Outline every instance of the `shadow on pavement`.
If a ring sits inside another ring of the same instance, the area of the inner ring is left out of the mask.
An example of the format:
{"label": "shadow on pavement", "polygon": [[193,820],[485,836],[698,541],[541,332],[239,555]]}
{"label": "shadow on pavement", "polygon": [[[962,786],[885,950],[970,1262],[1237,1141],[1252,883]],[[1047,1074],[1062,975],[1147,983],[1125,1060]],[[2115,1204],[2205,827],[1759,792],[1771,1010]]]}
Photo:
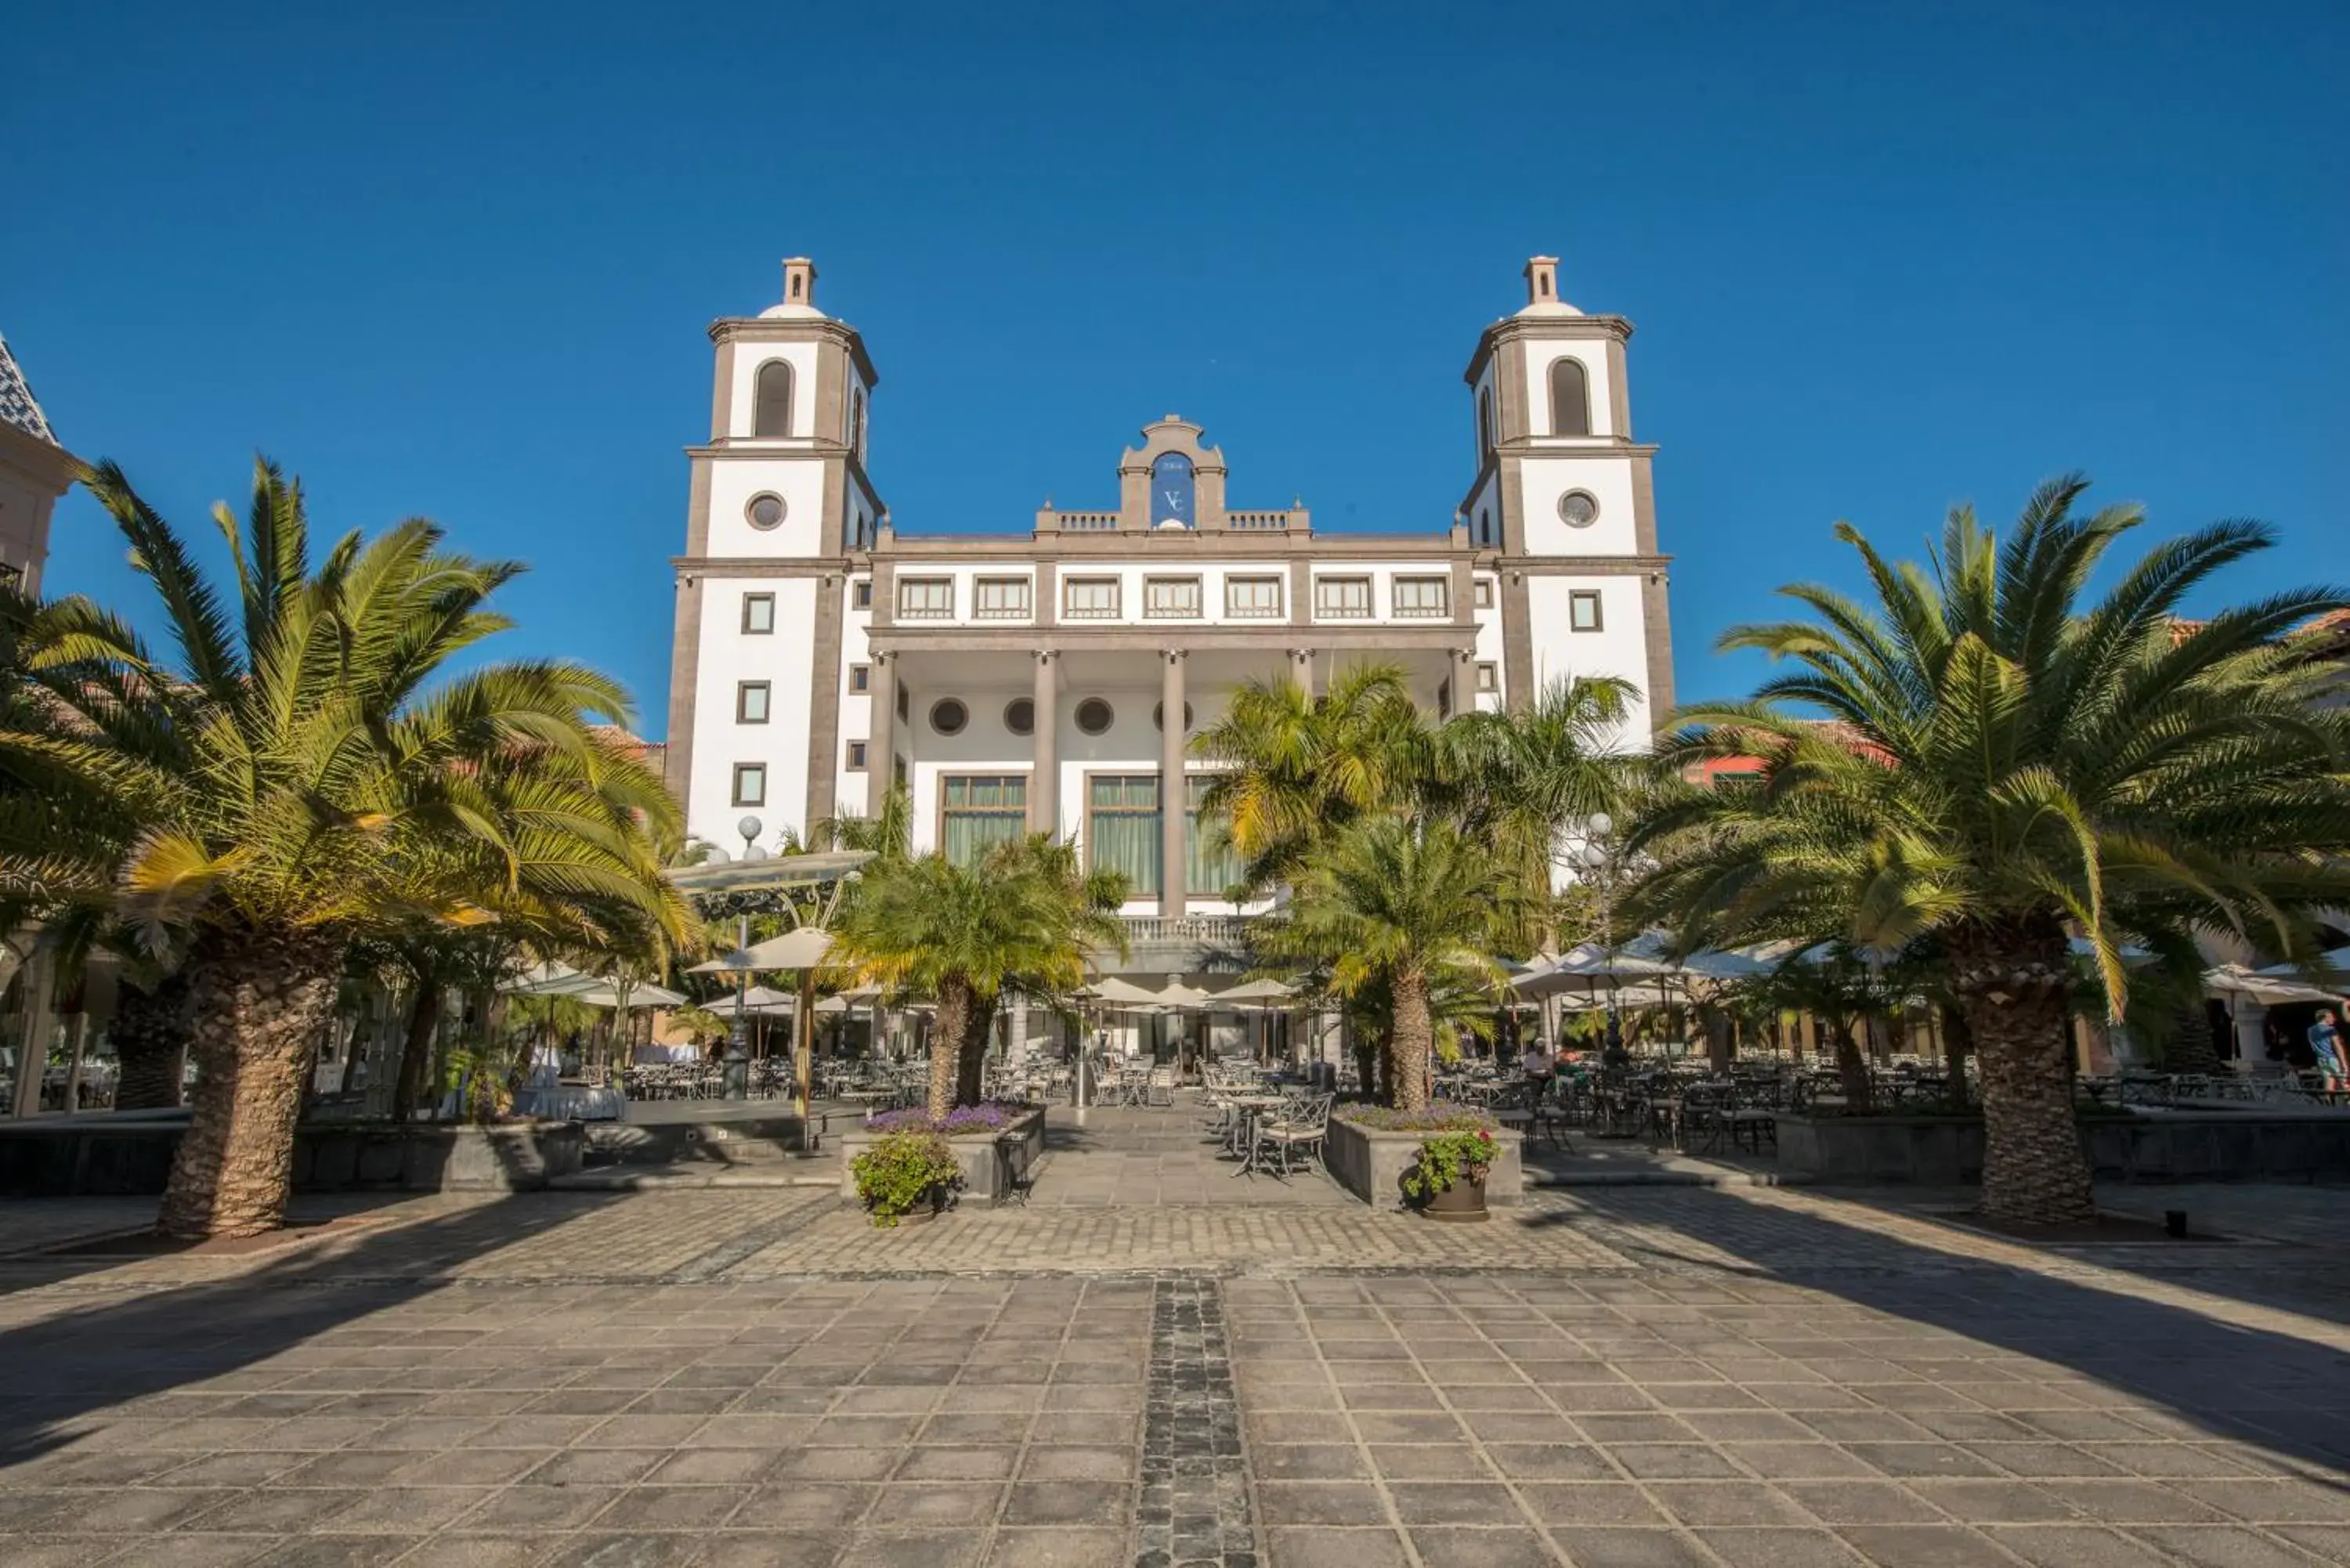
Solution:
{"label": "shadow on pavement", "polygon": [[[87,1308],[63,1307],[40,1318],[0,1327],[0,1365],[9,1369],[0,1395],[0,1467],[20,1464],[84,1434],[94,1412],[251,1367],[323,1333],[375,1312],[447,1289],[456,1266],[577,1220],[619,1199],[603,1195],[533,1193],[509,1196],[444,1216],[393,1225],[337,1242],[295,1243],[286,1256],[216,1280],[140,1288],[126,1300],[109,1292]],[[61,1283],[88,1289],[92,1272],[123,1265],[125,1259],[85,1256],[13,1264],[16,1286]],[[323,1407],[339,1397],[322,1392],[313,1397]],[[236,1414],[224,1400],[214,1414]]]}
{"label": "shadow on pavement", "polygon": [[[1761,1204],[1717,1189],[1678,1189],[1668,1194],[1597,1188],[1531,1222],[1581,1228],[1631,1262],[1697,1280],[1723,1270],[1829,1293],[1862,1307],[1947,1330],[1981,1345],[2063,1367],[2170,1413],[2199,1430],[2328,1469],[2350,1468],[2350,1355],[2324,1342],[2232,1321],[2103,1284],[1934,1249],[1822,1212],[1818,1205]],[[2278,1248],[2272,1271],[2238,1255],[2226,1267],[2166,1277],[2186,1288],[2338,1323],[2350,1304],[2350,1282],[2308,1280],[2303,1272],[2329,1262],[2306,1249]],[[2049,1265],[2134,1268],[2115,1256],[2159,1249],[2100,1248],[2042,1251]],[[2148,1278],[2166,1275],[2151,1255],[2133,1266]]]}

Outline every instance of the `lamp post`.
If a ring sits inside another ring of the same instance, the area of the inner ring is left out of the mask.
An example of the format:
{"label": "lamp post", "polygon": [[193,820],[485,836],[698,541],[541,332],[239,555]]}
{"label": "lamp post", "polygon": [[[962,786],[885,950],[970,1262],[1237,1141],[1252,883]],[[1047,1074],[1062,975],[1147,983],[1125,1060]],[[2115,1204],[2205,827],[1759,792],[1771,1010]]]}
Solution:
{"label": "lamp post", "polygon": [[[749,1068],[747,993],[750,971],[746,968],[737,971],[738,994],[724,1063],[724,1097],[732,1102],[748,1099]],[[764,826],[756,815],[745,815],[737,822],[737,831],[746,843],[742,857],[746,863],[766,857],[754,842]],[[749,947],[749,917],[747,908],[738,911],[738,952]]]}

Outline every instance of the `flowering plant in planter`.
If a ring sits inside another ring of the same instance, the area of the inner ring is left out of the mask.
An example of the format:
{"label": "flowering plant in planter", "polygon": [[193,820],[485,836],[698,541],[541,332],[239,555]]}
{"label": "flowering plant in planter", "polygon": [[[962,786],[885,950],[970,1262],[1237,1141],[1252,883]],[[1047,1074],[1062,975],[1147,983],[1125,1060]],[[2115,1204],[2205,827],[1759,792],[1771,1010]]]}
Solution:
{"label": "flowering plant in planter", "polygon": [[905,1131],[884,1136],[851,1160],[851,1171],[857,1190],[878,1227],[895,1227],[900,1218],[925,1205],[938,1206],[943,1194],[962,1185],[961,1167],[945,1138],[928,1131]]}
{"label": "flowering plant in planter", "polygon": [[931,1120],[926,1108],[918,1106],[878,1113],[866,1118],[865,1128],[871,1132],[931,1131],[951,1135],[999,1131],[1032,1108],[1015,1102],[993,1101],[954,1107],[942,1119]]}
{"label": "flowering plant in planter", "polygon": [[1402,1179],[1403,1190],[1409,1199],[1423,1202],[1465,1180],[1481,1188],[1497,1154],[1492,1133],[1482,1126],[1432,1134],[1422,1140],[1416,1165]]}

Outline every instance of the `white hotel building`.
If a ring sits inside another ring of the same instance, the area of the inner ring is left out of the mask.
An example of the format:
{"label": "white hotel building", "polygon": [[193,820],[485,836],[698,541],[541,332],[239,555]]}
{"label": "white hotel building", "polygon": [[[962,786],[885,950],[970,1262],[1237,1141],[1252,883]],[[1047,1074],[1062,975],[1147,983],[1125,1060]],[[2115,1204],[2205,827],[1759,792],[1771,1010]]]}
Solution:
{"label": "white hotel building", "polygon": [[1509,704],[1567,675],[1621,675],[1641,689],[1627,740],[1643,736],[1673,700],[1666,579],[1654,514],[1650,447],[1633,440],[1627,378],[1627,319],[1583,312],[1559,298],[1554,259],[1529,262],[1523,308],[1482,330],[1466,366],[1465,495],[1455,516],[1402,533],[1315,533],[1305,508],[1242,509],[1228,503],[1225,457],[1173,414],[1148,426],[1118,460],[1113,505],[1086,512],[1044,508],[1018,533],[924,533],[894,525],[868,456],[878,372],[857,329],[816,309],[814,265],[786,260],[782,304],[712,326],[716,368],[710,441],[692,449],[685,550],[679,557],[667,766],[696,836],[739,855],[738,820],[756,815],[768,835],[829,815],[871,813],[894,778],[910,791],[916,848],[965,849],[1024,828],[1074,836],[1089,857],[1129,872],[1138,939],[1195,950],[1139,956],[1132,969],[1188,969],[1236,909],[1223,898],[1228,875],[1188,812],[1205,765],[1187,755],[1184,734],[1213,721],[1238,682],[1283,676],[1315,682],[1357,660],[1399,663],[1430,712]]}

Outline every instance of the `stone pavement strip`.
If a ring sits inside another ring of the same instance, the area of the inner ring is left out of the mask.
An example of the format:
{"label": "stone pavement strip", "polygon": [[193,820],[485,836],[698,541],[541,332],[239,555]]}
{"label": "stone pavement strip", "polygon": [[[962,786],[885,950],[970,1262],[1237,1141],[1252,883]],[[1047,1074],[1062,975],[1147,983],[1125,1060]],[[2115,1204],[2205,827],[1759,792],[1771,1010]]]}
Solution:
{"label": "stone pavement strip", "polygon": [[26,1255],[73,1228],[36,1203],[0,1207],[0,1563],[485,1563],[1225,1568],[1511,1568],[1514,1564],[2302,1564],[2350,1562],[2350,1206],[2309,1190],[2280,1199],[2264,1226],[2260,1189],[2167,1189],[2138,1203],[2185,1206],[2230,1240],[2174,1246],[2028,1248],[1956,1226],[1929,1201],[1762,1188],[1624,1188],[1552,1192],[1482,1227],[1315,1203],[1008,1209],[878,1233],[822,1193],[776,1189],[398,1201],[308,1241],[226,1258]]}

